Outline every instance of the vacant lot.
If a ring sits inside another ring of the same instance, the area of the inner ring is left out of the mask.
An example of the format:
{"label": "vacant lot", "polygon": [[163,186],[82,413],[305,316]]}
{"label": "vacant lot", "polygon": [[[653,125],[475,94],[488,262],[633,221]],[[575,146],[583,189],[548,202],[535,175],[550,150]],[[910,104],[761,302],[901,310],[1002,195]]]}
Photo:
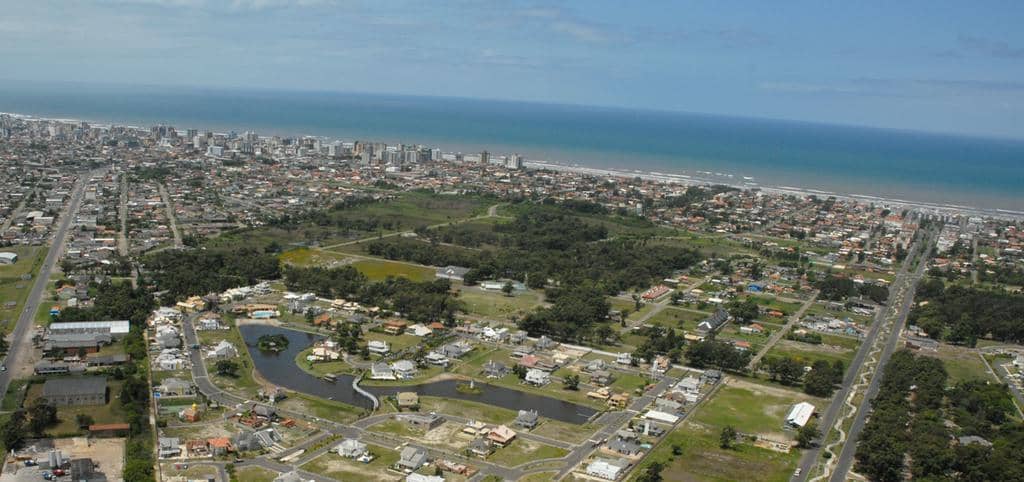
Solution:
{"label": "vacant lot", "polygon": [[352,266],[359,270],[371,281],[381,281],[389,277],[402,277],[407,278],[413,281],[429,281],[435,279],[435,270],[431,268],[398,262],[375,259],[363,259],[352,263]]}
{"label": "vacant lot", "polygon": [[976,379],[991,381],[999,381],[988,370],[981,357],[975,349],[940,343],[937,352],[921,351],[920,353],[928,356],[932,356],[941,359],[949,376],[947,382],[951,386],[961,381]]}
{"label": "vacant lot", "polygon": [[[662,475],[666,481],[692,481],[697,480],[720,481],[746,480],[787,481],[800,457],[800,451],[794,448],[787,454],[757,447],[748,442],[739,443],[733,449],[722,449],[719,445],[719,436],[724,426],[732,426],[741,433],[759,433],[773,439],[784,440],[790,437],[782,431],[783,418],[791,406],[798,401],[807,400],[817,405],[823,405],[824,401],[810,397],[799,392],[730,378],[725,386],[720,388],[713,398],[699,408],[693,418],[668,435],[666,440],[645,460],[642,466],[656,460],[668,464]],[[674,445],[681,451],[681,455],[672,455]]]}
{"label": "vacant lot", "polygon": [[339,480],[354,480],[387,482],[401,480],[405,478],[396,472],[387,470],[399,460],[399,454],[392,450],[376,446],[369,446],[369,451],[377,457],[369,463],[362,463],[355,460],[342,457],[334,453],[329,452],[314,459],[301,467],[305,470]]}
{"label": "vacant lot", "polygon": [[530,461],[553,458],[561,458],[568,454],[567,450],[538,442],[521,438],[518,438],[506,447],[501,448],[488,457],[488,461],[507,467],[514,467]]}
{"label": "vacant lot", "polygon": [[[57,412],[59,423],[49,428],[46,433],[57,435],[69,434],[83,432],[79,427],[76,417],[81,414],[90,415],[97,424],[118,423],[127,422],[125,413],[119,399],[123,382],[108,378],[108,403],[104,405],[58,407]],[[37,383],[30,386],[26,396],[24,406],[29,407],[43,392],[43,383]]]}
{"label": "vacant lot", "polygon": [[508,296],[500,292],[489,292],[473,288],[464,288],[460,291],[459,298],[463,303],[467,313],[481,317],[506,320],[515,315],[521,317],[542,304],[542,295],[534,291],[515,292],[513,296]]}
{"label": "vacant lot", "polygon": [[849,366],[855,354],[856,350],[839,346],[822,344],[818,345],[782,339],[768,352],[767,356],[793,357],[808,366],[812,365],[816,360],[824,360],[831,363],[836,360],[842,361],[845,366]]}
{"label": "vacant lot", "polygon": [[342,264],[347,258],[347,256],[335,252],[306,248],[299,248],[284,252],[279,257],[282,263],[300,266],[322,266],[329,267],[335,265]]}
{"label": "vacant lot", "polygon": [[272,482],[279,474],[276,472],[256,466],[248,466],[236,469],[236,476],[238,480],[249,482]]}

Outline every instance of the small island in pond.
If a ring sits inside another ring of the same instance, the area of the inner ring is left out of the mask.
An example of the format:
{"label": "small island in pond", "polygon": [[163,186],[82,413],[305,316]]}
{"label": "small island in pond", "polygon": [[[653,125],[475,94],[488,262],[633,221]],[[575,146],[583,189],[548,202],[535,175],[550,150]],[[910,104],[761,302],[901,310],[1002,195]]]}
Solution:
{"label": "small island in pond", "polygon": [[259,337],[257,344],[259,350],[267,352],[275,352],[275,353],[283,351],[289,346],[289,341],[286,336],[279,334],[267,334]]}

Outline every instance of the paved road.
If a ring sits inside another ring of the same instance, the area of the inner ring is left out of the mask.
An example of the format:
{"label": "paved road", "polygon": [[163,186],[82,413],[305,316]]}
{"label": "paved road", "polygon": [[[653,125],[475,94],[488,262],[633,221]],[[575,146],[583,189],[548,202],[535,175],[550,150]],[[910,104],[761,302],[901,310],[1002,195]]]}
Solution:
{"label": "paved road", "polygon": [[[881,332],[886,316],[887,310],[883,308],[878,311],[868,334],[863,341],[845,375],[840,389],[834,396],[830,404],[820,418],[819,422],[823,435],[827,437],[828,433],[834,425],[843,408],[862,367],[876,340]],[[817,446],[805,451],[798,466],[802,472],[798,480],[805,481],[810,476],[811,468],[817,463],[822,447]],[[904,263],[897,275],[897,280],[903,280],[906,276],[909,267],[909,263]],[[910,250],[913,254],[918,247],[918,243]]]}
{"label": "paved road", "polygon": [[84,189],[89,177],[100,171],[94,171],[79,177],[70,200],[61,216],[59,224],[52,238],[51,246],[37,275],[12,334],[9,352],[4,363],[7,370],[0,373],[0,393],[6,393],[11,379],[19,373],[21,365],[30,361],[33,348],[31,340],[35,315],[47,287],[51,275],[58,262],[63,251],[69,229],[77,213],[84,195]]}
{"label": "paved road", "polygon": [[839,455],[836,467],[833,471],[831,480],[835,482],[844,482],[854,462],[857,440],[864,426],[870,411],[870,404],[877,394],[879,390],[885,367],[896,347],[908,315],[913,305],[914,293],[918,282],[923,275],[926,265],[932,239],[930,235],[925,242],[922,255],[917,268],[914,273],[907,281],[909,283],[904,293],[902,302],[896,315],[896,319],[864,397],[858,409],[845,443]]}
{"label": "paved road", "polygon": [[799,310],[795,314],[791,316],[786,324],[772,335],[764,347],[752,358],[747,367],[748,370],[754,370],[760,361],[775,344],[791,329],[793,325],[799,321],[806,311],[816,300],[819,294],[819,290],[815,290],[812,296],[807,300],[803,304]]}
{"label": "paved road", "polygon": [[167,216],[169,225],[172,232],[174,243],[174,248],[179,249],[183,247],[183,240],[177,225],[176,216],[174,210],[173,204],[165,187],[162,183],[158,183],[158,189],[165,206]]}

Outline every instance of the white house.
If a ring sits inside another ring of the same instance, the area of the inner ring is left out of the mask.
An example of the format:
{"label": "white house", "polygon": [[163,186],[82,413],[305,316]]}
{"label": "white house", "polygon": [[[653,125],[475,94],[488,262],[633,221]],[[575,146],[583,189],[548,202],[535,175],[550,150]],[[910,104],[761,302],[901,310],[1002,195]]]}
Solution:
{"label": "white house", "polygon": [[238,356],[238,351],[234,345],[226,340],[221,340],[215,347],[208,352],[207,357],[210,358],[232,358]]}
{"label": "white house", "polygon": [[386,363],[380,362],[382,363],[375,363],[371,365],[371,369],[370,378],[376,380],[396,380],[395,374],[390,366]]}
{"label": "white house", "polygon": [[630,353],[626,353],[618,353],[615,362],[619,364],[628,365],[632,363],[632,356]]}
{"label": "white house", "polygon": [[0,264],[5,265],[11,265],[17,262],[18,257],[17,253],[9,252],[0,252]]}
{"label": "white house", "polygon": [[406,379],[413,378],[417,372],[416,364],[409,360],[399,360],[392,363],[391,368],[396,378],[401,379]]}
{"label": "white house", "polygon": [[608,480],[616,480],[623,472],[625,468],[629,465],[627,461],[623,459],[612,459],[598,458],[586,466],[586,474],[592,476]]}
{"label": "white house", "polygon": [[372,340],[367,343],[367,348],[369,352],[380,355],[386,355],[390,351],[388,343],[384,341]]}
{"label": "white house", "polygon": [[362,456],[367,453],[367,445],[355,439],[345,439],[336,446],[335,450],[340,456],[348,458],[357,458]]}
{"label": "white house", "polygon": [[539,369],[533,368],[528,370],[525,376],[525,382],[538,386],[542,386],[550,382],[550,375],[546,372]]}

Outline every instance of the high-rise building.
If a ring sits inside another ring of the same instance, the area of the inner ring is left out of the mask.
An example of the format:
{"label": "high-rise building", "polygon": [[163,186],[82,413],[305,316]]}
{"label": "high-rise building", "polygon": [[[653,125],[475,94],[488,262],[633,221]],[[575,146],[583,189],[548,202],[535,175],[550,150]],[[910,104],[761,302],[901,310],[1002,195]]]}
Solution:
{"label": "high-rise building", "polygon": [[514,153],[507,156],[506,161],[506,168],[511,169],[522,169],[523,165],[523,158],[519,155]]}
{"label": "high-rise building", "polygon": [[480,164],[488,164],[490,161],[490,156],[488,151],[485,150],[481,152],[479,160]]}

